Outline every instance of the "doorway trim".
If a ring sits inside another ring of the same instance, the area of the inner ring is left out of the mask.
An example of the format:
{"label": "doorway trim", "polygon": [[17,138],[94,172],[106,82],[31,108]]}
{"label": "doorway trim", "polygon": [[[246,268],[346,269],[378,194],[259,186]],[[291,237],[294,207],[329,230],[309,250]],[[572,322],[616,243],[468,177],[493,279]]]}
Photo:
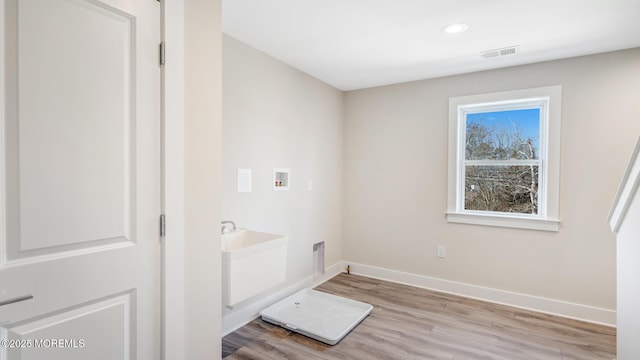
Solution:
{"label": "doorway trim", "polygon": [[184,255],[185,251],[184,242],[184,86],[184,0],[167,0],[162,2],[162,40],[165,44],[167,55],[170,60],[165,62],[162,71],[162,115],[163,119],[162,132],[162,184],[163,188],[162,211],[169,223],[162,244],[162,292],[161,353],[163,359],[179,359],[185,357],[185,322]]}

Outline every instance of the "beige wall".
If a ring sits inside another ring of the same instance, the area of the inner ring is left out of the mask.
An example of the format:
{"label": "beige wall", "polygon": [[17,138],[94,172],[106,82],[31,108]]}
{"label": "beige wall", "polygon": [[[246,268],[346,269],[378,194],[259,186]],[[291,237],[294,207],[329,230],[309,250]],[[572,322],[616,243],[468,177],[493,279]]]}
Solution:
{"label": "beige wall", "polygon": [[[184,327],[185,359],[210,359],[219,358],[221,353],[221,276],[221,244],[216,240],[215,233],[220,221],[221,126],[222,119],[221,108],[222,93],[221,54],[222,47],[221,34],[221,0],[202,1],[198,0],[184,0],[184,7],[184,156],[184,243],[185,266],[184,275],[185,302]],[[171,228],[171,219],[168,219],[167,233],[174,232],[180,227]]]}
{"label": "beige wall", "polygon": [[[636,106],[640,89],[640,49],[563,60],[348,92],[344,94],[228,36],[223,36],[223,111],[222,218],[236,221],[242,227],[287,234],[290,238],[287,286],[312,275],[312,243],[326,241],[326,265],[334,264],[340,260],[478,286],[603,309],[616,310],[615,241],[605,221],[619,181],[640,128],[640,107]],[[545,86],[562,85],[562,113],[560,207],[560,229],[557,233],[447,223],[444,214],[447,204],[447,134],[449,97]],[[289,167],[292,171],[292,191],[274,193],[271,187],[273,167]],[[236,172],[238,168],[253,168],[253,193],[236,192]],[[439,260],[435,255],[437,245],[447,246],[447,257]],[[307,193],[306,180],[313,180],[314,190]]]}
{"label": "beige wall", "polygon": [[[349,92],[345,94],[344,221],[344,260],[432,277],[607,309],[616,309],[616,251],[614,237],[607,225],[606,218],[629,155],[640,131],[640,49],[625,51],[515,67]],[[447,223],[444,213],[447,207],[447,134],[449,97],[554,85],[562,85],[562,134],[561,138],[560,229],[557,233]],[[439,244],[447,246],[447,258],[436,259],[436,248]]]}
{"label": "beige wall", "polygon": [[[224,35],[223,40],[223,120],[222,214],[223,220],[233,220],[240,227],[289,235],[287,285],[312,276],[312,257],[313,243],[325,241],[325,265],[331,265],[342,259],[342,123],[343,109],[343,93],[235,39]],[[291,168],[291,191],[274,193],[272,182],[273,170],[275,168]],[[237,168],[250,168],[253,172],[253,193],[237,193]],[[313,191],[307,192],[307,180],[313,181]]]}

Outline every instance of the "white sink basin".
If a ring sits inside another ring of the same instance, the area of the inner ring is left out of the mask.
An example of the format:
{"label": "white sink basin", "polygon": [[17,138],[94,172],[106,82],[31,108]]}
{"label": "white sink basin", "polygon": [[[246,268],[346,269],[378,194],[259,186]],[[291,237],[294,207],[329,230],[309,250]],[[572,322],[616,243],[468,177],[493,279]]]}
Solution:
{"label": "white sink basin", "polygon": [[224,305],[231,307],[240,302],[284,282],[286,278],[287,248],[288,239],[285,235],[273,234],[242,229],[222,235],[222,271],[223,299]]}
{"label": "white sink basin", "polygon": [[222,252],[232,252],[251,247],[253,251],[257,247],[261,248],[266,247],[270,247],[286,241],[286,236],[282,235],[247,230],[245,229],[239,229],[239,230],[223,234],[222,237]]}

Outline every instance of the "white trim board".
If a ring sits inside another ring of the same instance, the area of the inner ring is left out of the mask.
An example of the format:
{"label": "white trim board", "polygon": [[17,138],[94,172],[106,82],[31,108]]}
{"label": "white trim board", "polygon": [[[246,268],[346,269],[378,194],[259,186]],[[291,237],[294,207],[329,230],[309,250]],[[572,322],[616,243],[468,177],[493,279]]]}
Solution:
{"label": "white trim board", "polygon": [[185,253],[186,249],[185,238],[186,227],[185,222],[185,182],[184,178],[185,168],[185,124],[184,117],[185,111],[184,38],[185,7],[184,0],[162,1],[162,40],[168,45],[167,55],[170,60],[162,68],[162,98],[163,128],[162,137],[163,165],[162,163],[163,199],[162,212],[170,221],[170,229],[162,241],[162,270],[161,360],[179,359],[186,357],[186,329],[185,310],[187,305],[195,306],[193,302],[185,300]]}
{"label": "white trim board", "polygon": [[368,277],[436,291],[499,304],[558,316],[612,327],[616,327],[616,310],[600,308],[530,295],[446,280],[372,266],[349,262],[344,262],[344,265],[349,264],[351,269],[351,273]]}
{"label": "white trim board", "polygon": [[265,296],[258,295],[252,299],[247,300],[234,306],[232,310],[223,309],[222,324],[222,335],[223,337],[231,333],[259,317],[260,311],[289,296],[303,289],[315,287],[329,280],[344,271],[345,266],[343,262],[338,262],[326,268],[323,276],[315,280],[312,274],[284,288],[278,290]]}
{"label": "white trim board", "polygon": [[608,219],[612,232],[617,233],[625,218],[625,216],[637,191],[640,186],[640,137],[636,144],[615,198],[614,202],[609,214]]}

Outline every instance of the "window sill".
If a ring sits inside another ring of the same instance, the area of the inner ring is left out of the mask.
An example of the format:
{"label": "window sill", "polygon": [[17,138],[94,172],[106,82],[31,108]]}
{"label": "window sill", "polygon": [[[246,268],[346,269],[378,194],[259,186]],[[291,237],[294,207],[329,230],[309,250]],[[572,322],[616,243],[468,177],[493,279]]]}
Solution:
{"label": "window sill", "polygon": [[453,223],[457,223],[479,225],[499,227],[515,228],[535,230],[558,232],[560,220],[526,218],[511,216],[484,214],[472,214],[466,213],[446,212],[447,222]]}

